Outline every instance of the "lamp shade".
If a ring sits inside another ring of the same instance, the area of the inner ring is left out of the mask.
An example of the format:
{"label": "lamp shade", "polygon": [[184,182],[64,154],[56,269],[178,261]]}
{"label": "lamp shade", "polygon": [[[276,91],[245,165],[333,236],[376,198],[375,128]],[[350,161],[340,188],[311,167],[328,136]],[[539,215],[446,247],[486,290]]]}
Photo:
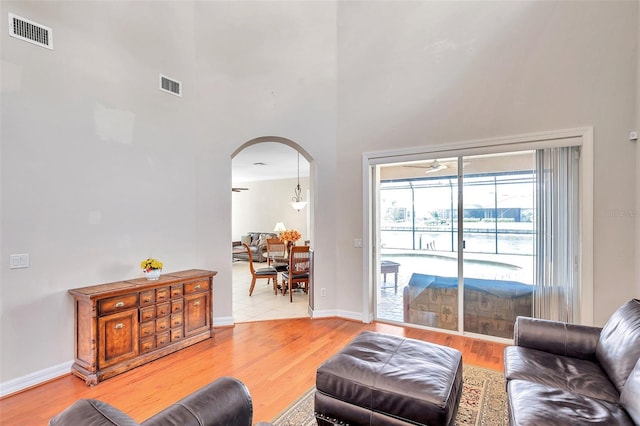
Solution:
{"label": "lamp shade", "polygon": [[283,222],[277,222],[273,230],[275,232],[281,232],[286,230],[286,228]]}
{"label": "lamp shade", "polygon": [[307,203],[308,202],[300,201],[295,201],[290,203],[293,208],[299,211],[305,207]]}

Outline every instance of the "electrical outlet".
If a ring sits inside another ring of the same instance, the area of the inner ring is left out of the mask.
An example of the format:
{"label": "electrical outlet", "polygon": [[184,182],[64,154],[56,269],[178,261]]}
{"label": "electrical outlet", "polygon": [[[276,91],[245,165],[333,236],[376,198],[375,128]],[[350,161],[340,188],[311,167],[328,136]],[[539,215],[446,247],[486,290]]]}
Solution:
{"label": "electrical outlet", "polygon": [[321,287],[320,292],[321,297],[326,297],[327,293],[326,288],[322,288]]}

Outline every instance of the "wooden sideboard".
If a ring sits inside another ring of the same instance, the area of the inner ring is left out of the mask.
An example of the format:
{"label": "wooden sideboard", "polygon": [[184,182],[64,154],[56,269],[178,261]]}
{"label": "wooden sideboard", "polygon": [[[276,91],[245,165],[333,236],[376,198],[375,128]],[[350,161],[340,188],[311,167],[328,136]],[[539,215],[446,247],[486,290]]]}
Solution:
{"label": "wooden sideboard", "polygon": [[69,290],[74,299],[75,321],[75,361],[72,367],[72,373],[91,385],[214,336],[212,316],[213,284],[214,271],[193,269],[163,274],[156,282],[142,278],[91,286]]}

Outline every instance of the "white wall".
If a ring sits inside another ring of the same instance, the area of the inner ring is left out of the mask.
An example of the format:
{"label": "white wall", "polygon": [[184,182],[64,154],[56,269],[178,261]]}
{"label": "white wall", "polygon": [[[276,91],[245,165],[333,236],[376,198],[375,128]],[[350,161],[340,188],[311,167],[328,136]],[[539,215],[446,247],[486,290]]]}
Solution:
{"label": "white wall", "polygon": [[[602,323],[617,306],[635,294],[636,217],[611,217],[611,210],[629,211],[637,206],[637,144],[628,143],[628,130],[637,124],[638,2],[619,2],[63,2],[2,1],[0,21],[5,23],[9,11],[54,28],[54,52],[10,38],[1,30],[2,84],[0,286],[0,383],[68,362],[73,358],[73,319],[69,288],[140,276],[137,266],[146,255],[162,258],[168,271],[194,267],[216,269],[214,312],[216,324],[231,319],[231,153],[248,140],[271,134],[293,140],[312,156],[312,235],[316,257],[315,282],[329,293],[315,302],[315,309],[351,317],[362,310],[362,250],[353,248],[353,239],[363,234],[361,153],[592,125],[595,131],[594,261],[596,323]],[[156,87],[160,71],[184,83],[183,99],[161,93]],[[30,253],[32,265],[26,270],[8,270],[9,253]]]}
{"label": "white wall", "polygon": [[[307,229],[308,207],[300,211],[295,210],[290,206],[291,199],[294,195],[294,189],[297,184],[297,179],[280,179],[267,181],[245,182],[238,185],[250,189],[232,194],[232,237],[234,241],[239,241],[241,236],[249,232],[272,232],[277,222],[283,222],[287,229],[294,229],[299,231],[302,235],[300,243],[309,238],[309,233]],[[302,190],[303,200],[308,201],[309,178],[300,177],[300,183]]]}
{"label": "white wall", "polygon": [[[313,191],[316,201],[330,207],[335,189],[333,175],[335,152],[335,47],[336,39],[335,4],[329,3],[253,2],[55,2],[3,1],[0,7],[3,26],[9,11],[54,29],[53,52],[1,34],[2,76],[1,217],[0,384],[73,361],[73,304],[67,289],[141,276],[138,265],[147,255],[162,259],[168,272],[192,267],[218,270],[214,283],[214,323],[223,325],[231,320],[231,154],[246,141],[269,134],[293,139],[318,162],[327,165],[316,170],[320,185]],[[182,99],[158,91],[159,72],[183,81]],[[31,268],[8,270],[10,253],[30,253]],[[323,250],[320,240],[315,265],[334,264],[334,250]],[[316,275],[332,281],[335,274],[333,266]],[[336,222],[329,207],[326,220]]]}

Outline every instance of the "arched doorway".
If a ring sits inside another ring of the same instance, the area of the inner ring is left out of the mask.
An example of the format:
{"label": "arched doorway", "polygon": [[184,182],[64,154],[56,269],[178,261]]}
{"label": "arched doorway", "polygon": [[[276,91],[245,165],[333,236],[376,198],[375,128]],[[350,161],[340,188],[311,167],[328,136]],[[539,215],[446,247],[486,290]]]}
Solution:
{"label": "arched doorway", "polygon": [[[267,234],[278,235],[277,225],[284,224],[286,229],[295,229],[303,235],[298,244],[312,241],[312,215],[313,203],[311,195],[312,182],[311,175],[311,156],[299,145],[291,140],[280,137],[267,136],[253,139],[243,144],[232,153],[232,242],[236,245],[232,270],[233,314],[234,322],[241,322],[282,318],[305,317],[310,315],[310,300],[302,293],[294,293],[293,304],[279,292],[276,296],[267,280],[257,280],[252,296],[248,294],[251,278],[247,253],[239,243],[244,242],[250,246],[254,269],[264,268],[266,264],[263,251]],[[305,208],[298,211],[290,206],[297,184],[301,187],[300,195],[308,203]],[[278,280],[280,285],[282,279],[279,273]]]}

